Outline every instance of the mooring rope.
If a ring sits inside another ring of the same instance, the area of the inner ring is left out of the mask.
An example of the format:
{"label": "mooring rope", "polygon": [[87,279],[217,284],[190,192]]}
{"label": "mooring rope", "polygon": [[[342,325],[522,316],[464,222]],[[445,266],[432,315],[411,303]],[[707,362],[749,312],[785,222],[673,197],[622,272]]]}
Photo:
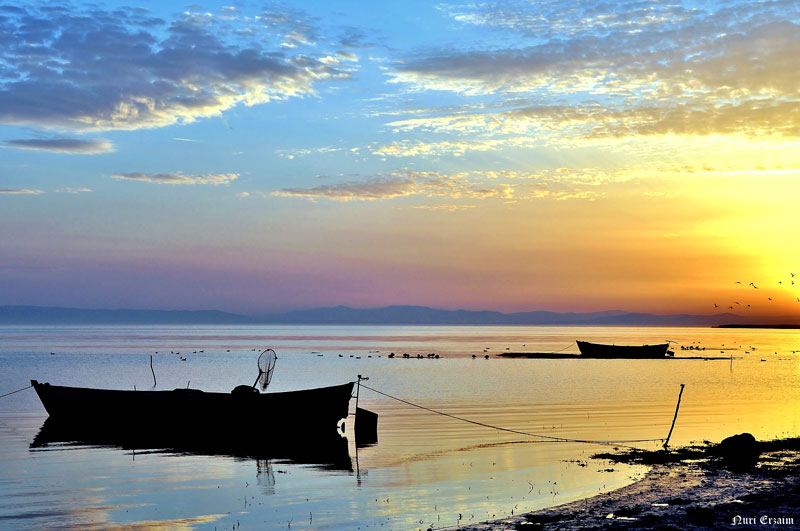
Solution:
{"label": "mooring rope", "polygon": [[468,423],[488,428],[520,435],[544,439],[555,442],[569,442],[604,445],[621,445],[631,443],[658,442],[663,442],[665,438],[649,439],[607,440],[599,440],[577,439],[531,433],[497,426],[461,417],[426,407],[395,396],[390,395],[361,383],[360,386],[370,390],[386,397],[420,409]]}
{"label": "mooring rope", "polygon": [[1,395],[0,394],[0,398],[1,398],[14,394],[33,387],[33,385],[29,385],[29,386]]}
{"label": "mooring rope", "polygon": [[570,344],[563,348],[559,350],[552,352],[557,353],[562,352],[572,347],[577,346],[573,343],[570,343]]}

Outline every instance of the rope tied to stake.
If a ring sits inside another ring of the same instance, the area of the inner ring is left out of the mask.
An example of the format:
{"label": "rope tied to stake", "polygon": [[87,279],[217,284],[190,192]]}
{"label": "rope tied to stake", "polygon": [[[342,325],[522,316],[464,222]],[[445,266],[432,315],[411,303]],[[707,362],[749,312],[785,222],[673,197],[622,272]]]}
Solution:
{"label": "rope tied to stake", "polygon": [[0,394],[0,398],[1,398],[20,392],[33,387],[33,385],[28,385],[28,386],[11,392],[1,395]]}
{"label": "rope tied to stake", "polygon": [[664,438],[648,439],[604,440],[575,439],[571,438],[537,434],[506,428],[468,419],[430,408],[388,394],[361,383],[361,387],[365,388],[391,399],[395,400],[408,405],[457,420],[468,423],[500,431],[531,437],[540,438],[546,440],[538,442],[571,442],[588,444],[607,445],[622,445],[630,443],[659,442],[665,441]]}

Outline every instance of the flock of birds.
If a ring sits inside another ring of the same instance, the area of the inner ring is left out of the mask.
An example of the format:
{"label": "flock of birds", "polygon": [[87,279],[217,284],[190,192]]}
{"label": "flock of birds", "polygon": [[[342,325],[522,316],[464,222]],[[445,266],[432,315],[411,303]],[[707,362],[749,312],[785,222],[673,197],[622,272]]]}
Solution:
{"label": "flock of birds", "polygon": [[[736,309],[736,307],[747,309],[751,309],[751,304],[742,304],[738,301],[734,301],[731,305],[727,306],[727,309],[732,310]],[[792,286],[796,285],[795,280],[796,274],[790,271],[788,280]],[[758,290],[759,288],[753,281],[746,284],[754,290]],[[744,286],[744,284],[740,281],[736,281],[734,285]],[[778,286],[783,286],[784,284],[783,280],[779,280],[777,283]],[[766,298],[768,302],[772,302],[774,297],[768,296]],[[795,295],[796,302],[800,304],[800,297]],[[715,309],[721,307],[716,303],[713,304]]]}

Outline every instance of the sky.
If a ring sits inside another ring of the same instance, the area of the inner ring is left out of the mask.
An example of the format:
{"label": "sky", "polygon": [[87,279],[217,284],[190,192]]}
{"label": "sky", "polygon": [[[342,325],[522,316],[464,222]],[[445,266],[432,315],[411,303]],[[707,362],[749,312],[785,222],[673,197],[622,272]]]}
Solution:
{"label": "sky", "polygon": [[800,247],[800,4],[796,1],[542,1],[412,2],[141,2],[16,2],[0,6],[0,304],[107,308],[214,309],[254,314],[341,304],[356,307],[408,304],[454,309],[585,311],[620,310],[666,313],[800,315]]}

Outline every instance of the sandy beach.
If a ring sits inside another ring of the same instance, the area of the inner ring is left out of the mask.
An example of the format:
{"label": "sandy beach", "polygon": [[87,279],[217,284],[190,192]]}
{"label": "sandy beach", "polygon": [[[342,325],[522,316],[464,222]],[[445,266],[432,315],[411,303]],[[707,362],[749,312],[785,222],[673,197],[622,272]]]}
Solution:
{"label": "sandy beach", "polygon": [[800,524],[800,438],[758,443],[761,453],[755,466],[742,468],[732,467],[709,454],[715,445],[688,448],[667,454],[660,452],[644,452],[600,454],[604,458],[624,462],[646,463],[653,466],[644,478],[618,490],[554,507],[512,517],[458,528],[470,531],[539,529],[716,529],[720,528],[771,529],[797,529]]}

